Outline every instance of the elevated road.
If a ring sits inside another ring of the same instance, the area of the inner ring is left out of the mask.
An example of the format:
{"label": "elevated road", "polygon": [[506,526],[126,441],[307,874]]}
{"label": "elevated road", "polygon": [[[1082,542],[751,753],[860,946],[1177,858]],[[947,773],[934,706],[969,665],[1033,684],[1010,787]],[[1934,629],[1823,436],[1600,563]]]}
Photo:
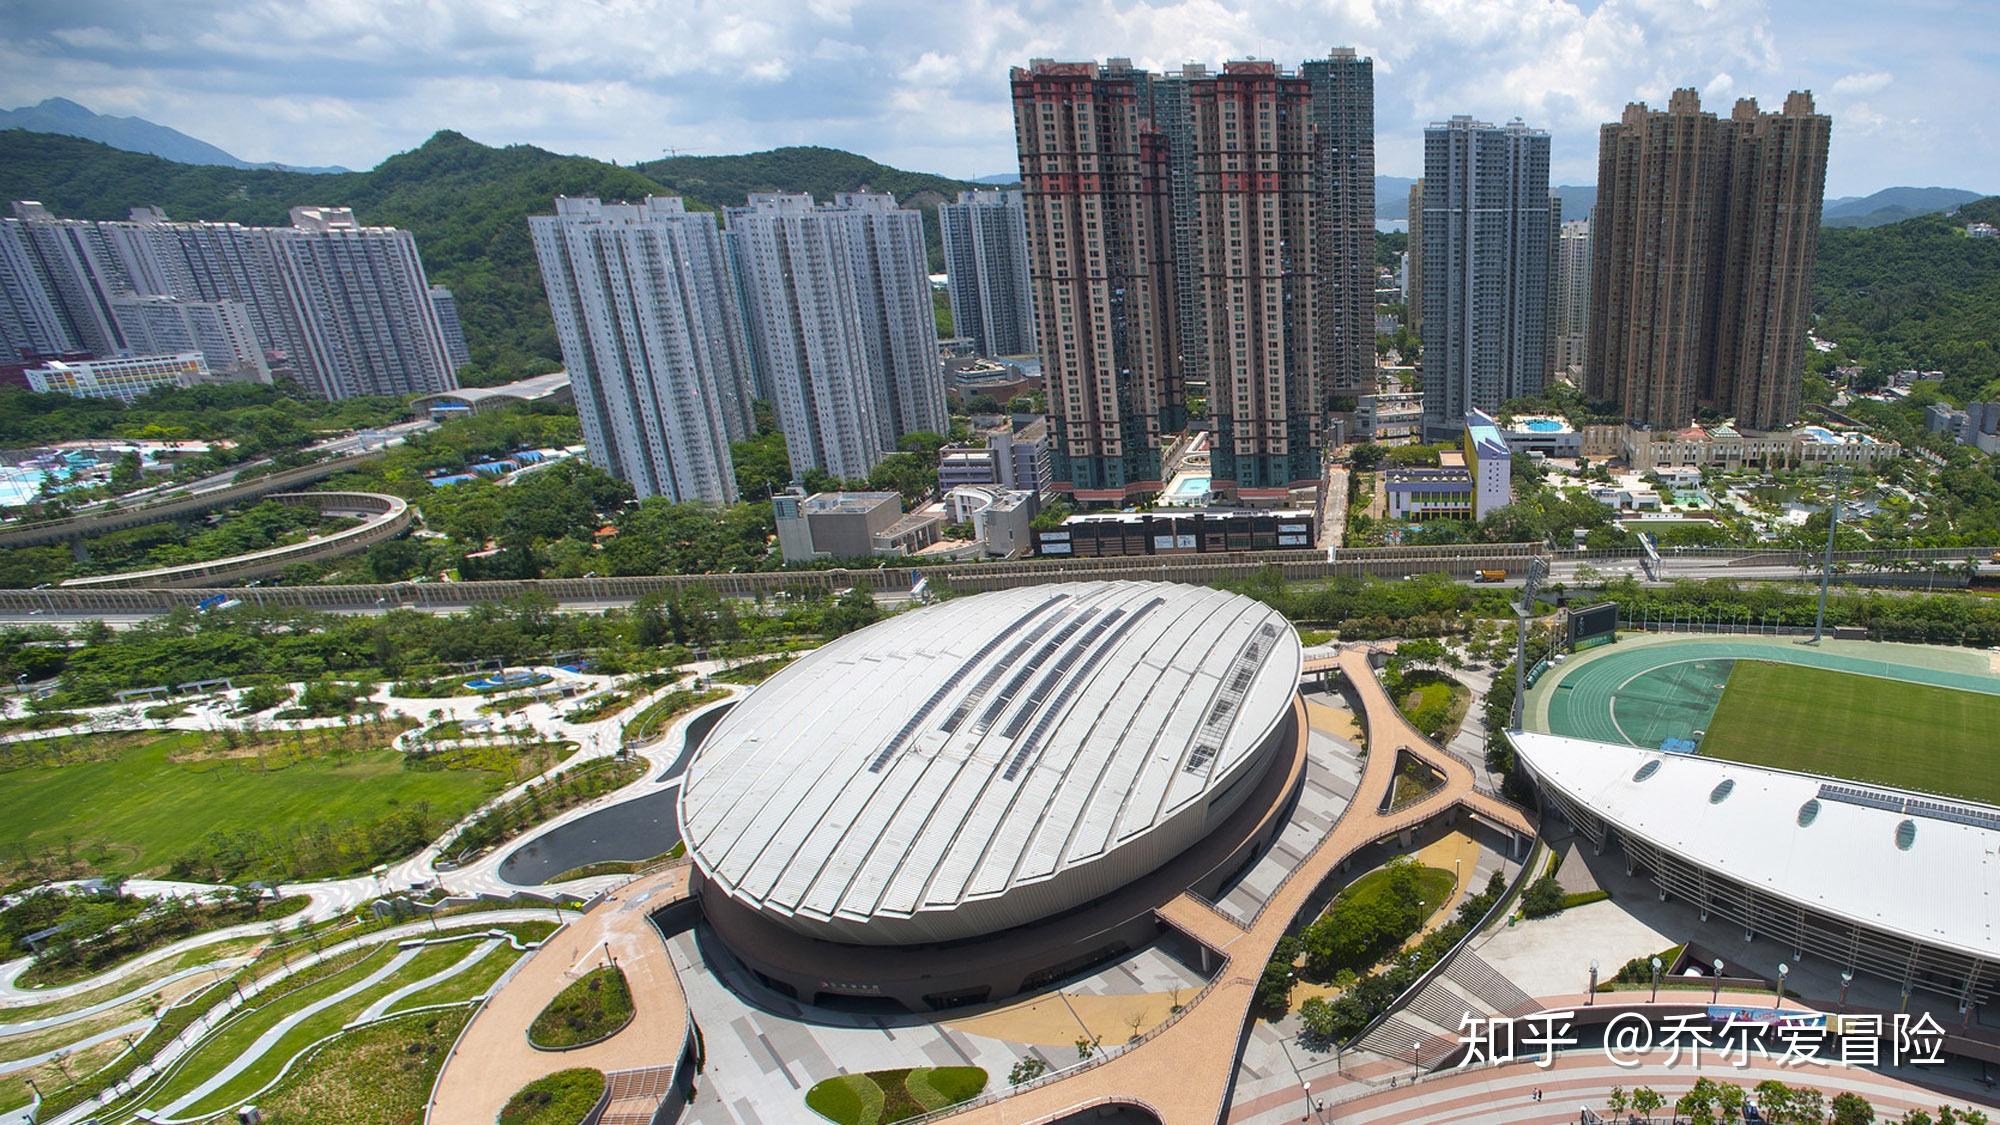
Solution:
{"label": "elevated road", "polygon": [[288,505],[313,508],[323,514],[357,516],[362,523],[296,543],[199,563],[65,580],[62,589],[102,589],[136,587],[165,589],[243,581],[279,573],[290,566],[351,555],[383,541],[406,532],[415,514],[400,497],[378,493],[330,492],[274,493],[271,498]]}

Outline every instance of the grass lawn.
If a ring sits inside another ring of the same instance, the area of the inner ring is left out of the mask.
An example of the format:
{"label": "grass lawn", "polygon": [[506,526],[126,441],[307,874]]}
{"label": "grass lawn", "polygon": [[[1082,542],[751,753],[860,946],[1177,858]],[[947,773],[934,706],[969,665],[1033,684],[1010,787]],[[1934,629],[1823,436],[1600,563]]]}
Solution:
{"label": "grass lawn", "polygon": [[614,966],[605,966],[582,976],[562,990],[535,1019],[528,1030],[529,1041],[535,1048],[560,1049],[593,1043],[609,1036],[629,1023],[634,1014],[632,999],[623,972]]}
{"label": "grass lawn", "polygon": [[[1441,868],[1421,867],[1417,873],[1417,892],[1422,904],[1424,917],[1428,917],[1450,896],[1456,880],[1452,872]],[[1347,900],[1364,903],[1380,898],[1389,892],[1391,873],[1385,868],[1379,868],[1366,874],[1341,891],[1336,900]]]}
{"label": "grass lawn", "polygon": [[446,1052],[471,1014],[470,1009],[432,1012],[383,1022],[351,1032],[326,1047],[272,1091],[257,1099],[268,1125],[314,1125],[336,1121],[351,1125],[405,1125],[420,1119],[433,1082]]}
{"label": "grass lawn", "polygon": [[880,1070],[831,1078],[816,1084],[806,1095],[807,1107],[840,1125],[887,1125],[972,1098],[985,1090],[987,1071],[973,1066],[948,1067]]}
{"label": "grass lawn", "polygon": [[220,748],[213,736],[196,732],[176,732],[138,741],[119,752],[96,760],[31,765],[0,771],[0,856],[102,849],[121,872],[136,874],[161,870],[210,832],[236,833],[281,824],[362,822],[377,819],[388,809],[428,802],[434,816],[446,822],[459,818],[505,784],[505,776],[480,770],[406,770],[401,753],[388,749],[295,758],[282,768],[268,769],[256,758],[213,757],[176,761],[172,758]]}
{"label": "grass lawn", "polygon": [[1442,673],[1428,670],[1416,670],[1405,675],[1395,701],[1403,715],[1426,736],[1441,741],[1448,740],[1463,719],[1471,699],[1470,689]]}
{"label": "grass lawn", "polygon": [[586,1068],[573,1068],[554,1073],[530,1083],[515,1094],[497,1116],[498,1125],[576,1125],[590,1112],[604,1092],[606,1080],[601,1072]]}
{"label": "grass lawn", "polygon": [[1808,667],[1738,659],[1699,749],[1706,756],[2000,803],[1995,732],[2000,730],[2000,696],[1892,681]]}
{"label": "grass lawn", "polygon": [[690,689],[676,689],[659,698],[636,715],[623,729],[623,738],[628,743],[643,742],[660,734],[673,719],[686,712],[727,695],[726,691],[715,689],[697,691]]}

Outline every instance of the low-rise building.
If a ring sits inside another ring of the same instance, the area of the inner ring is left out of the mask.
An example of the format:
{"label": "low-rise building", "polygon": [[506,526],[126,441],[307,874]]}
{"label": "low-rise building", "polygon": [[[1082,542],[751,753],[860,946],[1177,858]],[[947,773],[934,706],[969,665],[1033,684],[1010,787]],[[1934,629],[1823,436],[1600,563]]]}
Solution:
{"label": "low-rise building", "polygon": [[781,552],[786,563],[905,554],[938,541],[944,521],[942,511],[904,514],[900,496],[893,492],[831,492],[806,496],[795,488],[772,497]]}
{"label": "low-rise building", "polygon": [[946,495],[945,502],[952,523],[971,523],[975,540],[980,541],[987,556],[1003,558],[1030,552],[1032,545],[1032,522],[1040,510],[1039,495],[1033,491],[1010,489],[995,485],[967,485],[951,489]]}
{"label": "low-rise building", "polygon": [[1583,454],[1583,436],[1562,417],[1554,415],[1522,415],[1513,418],[1499,430],[1510,451],[1517,453],[1532,452],[1555,458],[1574,458]]}
{"label": "low-rise building", "polygon": [[1616,511],[1658,511],[1662,509],[1661,496],[1656,492],[1649,489],[1600,484],[1588,487],[1588,495],[1594,500]]}
{"label": "low-rise building", "polygon": [[1213,553],[1236,551],[1312,548],[1316,539],[1314,513],[1301,509],[1259,509],[1215,508],[1191,511],[1175,510],[1086,514],[1069,517],[1059,528],[1035,531],[1036,552],[1043,557],[1095,557]]}
{"label": "low-rise building", "polygon": [[1423,395],[1419,392],[1392,392],[1358,396],[1354,416],[1354,436],[1356,440],[1373,442],[1416,438],[1420,435],[1423,413]]}
{"label": "low-rise building", "polygon": [[1385,488],[1390,518],[1418,520],[1443,518],[1460,520],[1474,519],[1476,487],[1471,473],[1462,467],[1392,469],[1385,474]]}
{"label": "low-rise building", "polygon": [[112,398],[128,403],[149,392],[166,387],[188,387],[208,377],[210,372],[199,350],[175,354],[126,357],[80,361],[51,360],[24,373],[31,389],[40,393],[61,393],[81,398]]}
{"label": "low-rise building", "polygon": [[1001,425],[984,432],[984,444],[946,445],[940,449],[939,482],[942,489],[965,485],[994,485],[1045,493],[1051,484],[1050,450],[1046,421],[1037,419],[1022,425]]}
{"label": "low-rise building", "polygon": [[1968,224],[1965,229],[1968,237],[1988,239],[2000,238],[2000,228],[1993,224],[1982,222],[1974,222]]}
{"label": "low-rise building", "polygon": [[1727,423],[1710,428],[1694,425],[1679,431],[1652,431],[1638,426],[1623,429],[1622,455],[1629,467],[1643,472],[1675,467],[1734,469],[1749,467],[1785,467],[1840,464],[1868,466],[1894,459],[1903,452],[1899,442],[1879,440],[1859,431],[1835,431],[1819,425],[1802,426],[1788,431],[1739,431]]}

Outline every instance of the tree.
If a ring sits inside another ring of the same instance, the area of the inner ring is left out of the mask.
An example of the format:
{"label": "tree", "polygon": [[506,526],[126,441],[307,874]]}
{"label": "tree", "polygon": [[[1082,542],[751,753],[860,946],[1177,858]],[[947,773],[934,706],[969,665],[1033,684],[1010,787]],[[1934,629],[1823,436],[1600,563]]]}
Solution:
{"label": "tree", "polygon": [[1048,1072],[1048,1066],[1040,1057],[1031,1055],[1021,1059],[1011,1068],[1009,1075],[1010,1085],[1019,1086],[1037,1079]]}
{"label": "tree", "polygon": [[1607,1108],[1614,1116],[1624,1114],[1630,1104],[1629,1096],[1621,1085],[1614,1085],[1608,1093],[1606,1102]]}
{"label": "tree", "polygon": [[1832,1118],[1833,1125],[1872,1125],[1876,1116],[1873,1107],[1863,1098],[1851,1092],[1844,1092],[1834,1096],[1831,1102]]}
{"label": "tree", "polygon": [[1357,471],[1372,471],[1381,463],[1386,451],[1383,447],[1373,442],[1364,442],[1353,447],[1349,454],[1350,465]]}
{"label": "tree", "polygon": [[1757,1084],[1754,1090],[1757,1102],[1767,1120],[1781,1122],[1790,1120],[1795,1096],[1793,1088],[1783,1082],[1773,1079],[1767,1079]]}
{"label": "tree", "polygon": [[1522,899],[1522,911],[1525,916],[1532,919],[1545,917],[1562,911],[1565,896],[1559,883],[1553,875],[1544,875],[1529,886]]}
{"label": "tree", "polygon": [[1653,1112],[1664,1106],[1665,1098],[1650,1087],[1641,1086],[1635,1089],[1631,1096],[1631,1108],[1642,1115],[1650,1122]]}
{"label": "tree", "polygon": [[1331,1042],[1337,1036],[1338,1022],[1334,1009],[1324,998],[1313,996],[1304,1001],[1299,1007],[1299,1016],[1304,1035],[1309,1044],[1323,1046]]}

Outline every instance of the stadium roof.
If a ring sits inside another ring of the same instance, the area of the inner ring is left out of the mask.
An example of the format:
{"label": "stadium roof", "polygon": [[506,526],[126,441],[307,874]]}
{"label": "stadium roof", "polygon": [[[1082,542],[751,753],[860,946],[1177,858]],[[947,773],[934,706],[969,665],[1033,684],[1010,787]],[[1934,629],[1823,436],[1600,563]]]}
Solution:
{"label": "stadium roof", "polygon": [[1194,841],[1233,807],[1221,793],[1250,774],[1287,718],[1303,662],[1296,634],[1279,614],[1251,598],[1177,583],[1106,582],[1038,586],[956,599],[891,618],[812,652],[767,681],[720,723],[693,757],[682,792],[682,823],[697,867],[730,895],[796,928],[854,942],[897,944],[975,936],[1068,909],[1155,868]]}
{"label": "stadium roof", "polygon": [[1528,732],[1509,734],[1537,777],[1628,834],[1774,895],[1886,932],[1988,958],[2000,944],[2000,904],[1986,891],[2000,875],[2000,809],[1968,802],[1695,756]]}

